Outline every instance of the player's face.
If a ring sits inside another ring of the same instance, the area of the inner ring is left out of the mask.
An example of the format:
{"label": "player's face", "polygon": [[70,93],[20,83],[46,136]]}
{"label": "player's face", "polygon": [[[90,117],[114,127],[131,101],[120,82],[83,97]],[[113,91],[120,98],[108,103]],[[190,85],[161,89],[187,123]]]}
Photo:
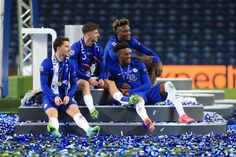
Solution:
{"label": "player's face", "polygon": [[123,25],[125,26],[121,26],[117,27],[117,31],[116,31],[118,39],[121,40],[126,41],[130,40],[131,36],[131,31],[129,25]]}
{"label": "player's face", "polygon": [[62,45],[59,47],[59,51],[61,55],[61,56],[65,57],[69,57],[70,53],[70,43],[68,41],[64,41]]}
{"label": "player's face", "polygon": [[131,50],[128,48],[124,48],[126,49],[120,49],[118,52],[119,62],[120,60],[121,65],[127,65],[131,63]]}
{"label": "player's face", "polygon": [[95,30],[90,32],[89,31],[88,35],[91,41],[93,42],[97,42],[100,36],[99,31],[97,30]]}

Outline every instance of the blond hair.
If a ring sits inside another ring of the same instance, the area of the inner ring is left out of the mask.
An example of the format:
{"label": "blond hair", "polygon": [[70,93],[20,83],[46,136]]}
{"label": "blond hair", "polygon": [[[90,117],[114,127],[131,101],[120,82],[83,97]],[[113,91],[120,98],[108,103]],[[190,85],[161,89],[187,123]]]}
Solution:
{"label": "blond hair", "polygon": [[129,20],[125,18],[121,18],[123,19],[118,19],[113,22],[112,27],[113,25],[113,30],[116,31],[117,27],[127,25],[129,25]]}

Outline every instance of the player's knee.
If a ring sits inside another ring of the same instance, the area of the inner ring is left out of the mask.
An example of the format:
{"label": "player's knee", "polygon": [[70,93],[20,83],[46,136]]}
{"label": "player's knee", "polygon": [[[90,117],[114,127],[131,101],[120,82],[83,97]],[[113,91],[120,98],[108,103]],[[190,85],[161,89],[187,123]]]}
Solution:
{"label": "player's knee", "polygon": [[90,85],[88,81],[86,80],[80,79],[79,81],[78,79],[77,86],[82,89],[88,89],[86,90],[90,89]]}
{"label": "player's knee", "polygon": [[106,79],[104,80],[105,84],[109,87],[111,87],[115,86],[115,82],[111,80]]}
{"label": "player's knee", "polygon": [[76,114],[80,112],[80,111],[77,105],[70,105],[67,110],[66,112],[72,117]]}
{"label": "player's knee", "polygon": [[167,93],[171,91],[175,90],[175,87],[173,83],[169,81],[168,81],[164,83],[164,89],[166,93],[167,91]]}

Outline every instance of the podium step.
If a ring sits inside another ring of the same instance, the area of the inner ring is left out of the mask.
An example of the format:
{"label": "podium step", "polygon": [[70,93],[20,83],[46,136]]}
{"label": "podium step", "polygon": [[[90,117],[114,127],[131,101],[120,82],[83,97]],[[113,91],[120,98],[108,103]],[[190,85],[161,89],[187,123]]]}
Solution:
{"label": "podium step", "polygon": [[192,79],[186,78],[157,78],[156,82],[155,83],[155,84],[158,83],[162,82],[171,81],[175,86],[177,90],[188,90],[192,89]]}
{"label": "podium step", "polygon": [[[90,123],[91,126],[97,125],[101,126],[100,135],[119,135],[123,136],[128,135],[148,135],[165,134],[169,134],[176,135],[188,133],[189,135],[190,133],[197,134],[202,134],[202,135],[211,133],[216,134],[225,134],[226,132],[226,122],[205,122],[188,124],[172,123],[155,123],[155,128],[154,132],[149,132],[147,128],[145,128],[141,122],[118,123],[106,122],[108,123],[102,122],[104,123]],[[46,129],[47,123],[45,122],[19,122],[17,123],[16,124],[16,133],[19,134],[31,133],[42,134],[48,134],[48,133]],[[67,133],[71,133],[79,135],[85,135],[85,132],[74,123],[75,122],[72,122],[68,123],[60,123],[60,132]]]}
{"label": "podium step", "polygon": [[236,110],[236,99],[226,99],[222,100],[215,100],[215,104],[232,104],[234,106],[233,110]]}
{"label": "podium step", "polygon": [[[107,90],[101,89],[91,89],[91,96],[92,94],[94,104],[105,105],[109,104],[113,104],[114,102],[114,100]],[[85,105],[85,103],[83,99],[83,95],[81,90],[77,90],[74,97],[78,104],[81,105]]]}
{"label": "podium step", "polygon": [[[99,105],[101,106],[96,106],[96,107],[99,112],[99,117],[97,120],[93,120],[90,116],[89,112],[86,106],[79,106],[81,112],[84,116],[89,122],[101,122],[99,121],[106,122],[111,122],[109,121],[118,122],[127,122],[125,121],[134,122],[140,122],[141,118],[137,115],[136,110],[132,108],[126,108],[119,106],[103,106]],[[171,121],[173,122],[178,120],[178,115],[176,110],[174,106],[169,106],[145,105],[146,109],[149,116],[153,121]],[[48,119],[46,115],[41,107],[21,106],[19,108],[19,121],[47,121]],[[183,107],[186,113],[197,121],[203,121],[203,106],[201,105],[196,105],[192,106],[188,105]],[[68,121],[70,122],[74,120],[64,112],[60,112],[59,116],[59,120],[62,121]]]}
{"label": "podium step", "polygon": [[225,118],[231,117],[233,115],[234,109],[233,111],[234,107],[235,106],[228,104],[216,104],[218,105],[208,106],[204,106],[204,111],[215,112],[216,112],[221,115]]}
{"label": "podium step", "polygon": [[215,99],[214,94],[207,94],[191,93],[180,93],[177,95],[185,97],[192,97],[196,98],[197,102],[198,102],[204,106],[209,106],[214,104]]}
{"label": "podium step", "polygon": [[215,98],[215,100],[220,100],[224,99],[225,95],[225,91],[223,90],[177,90],[177,93],[180,94],[185,93],[200,94],[214,94]]}

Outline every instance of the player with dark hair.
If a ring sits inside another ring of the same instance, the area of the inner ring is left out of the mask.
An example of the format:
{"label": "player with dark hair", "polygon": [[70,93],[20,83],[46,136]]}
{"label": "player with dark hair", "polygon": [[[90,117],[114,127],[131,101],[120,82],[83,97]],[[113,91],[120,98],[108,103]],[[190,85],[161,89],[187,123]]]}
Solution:
{"label": "player with dark hair", "polygon": [[104,55],[104,65],[106,69],[111,65],[118,62],[118,58],[116,54],[113,50],[113,47],[118,43],[123,41],[127,42],[129,47],[132,51],[132,55],[135,49],[139,53],[145,54],[146,55],[138,56],[134,57],[142,61],[146,64],[152,83],[154,83],[157,77],[161,76],[162,70],[162,64],[158,55],[151,50],[149,48],[142,44],[133,37],[131,37],[131,31],[129,21],[128,19],[123,18],[113,22],[113,30],[116,34],[116,37],[111,37],[108,42],[105,48]]}
{"label": "player with dark hair", "polygon": [[70,56],[70,50],[69,39],[64,37],[59,37],[54,40],[53,46],[55,53],[52,60],[51,56],[47,58],[42,62],[40,69],[40,76],[41,88],[43,92],[43,108],[48,117],[49,121],[47,128],[47,130],[51,133],[56,137],[61,137],[59,130],[58,111],[59,109],[64,111],[73,118],[76,124],[86,132],[88,136],[92,136],[99,133],[100,126],[90,127],[87,121],[82,114],[81,114],[76,101],[73,99],[76,89],[76,78],[75,67],[73,63],[66,58]]}
{"label": "player with dark hair", "polygon": [[174,85],[170,82],[163,82],[152,86],[147,70],[144,64],[139,61],[131,60],[131,50],[126,42],[116,44],[114,48],[114,52],[116,52],[119,60],[119,62],[113,65],[108,69],[109,73],[109,79],[113,80],[124,95],[128,96],[135,95],[139,95],[139,100],[137,104],[136,103],[136,108],[143,108],[139,110],[143,112],[140,116],[144,121],[147,116],[144,110],[144,104],[155,104],[162,101],[169,100],[173,103],[178,113],[179,117],[179,122],[184,123],[190,123],[194,121],[193,119],[189,117],[184,111],[182,104],[182,99],[176,95],[176,91]]}
{"label": "player with dark hair", "polygon": [[105,72],[103,64],[102,65],[103,59],[103,50],[98,42],[99,34],[99,27],[97,24],[89,22],[84,25],[82,29],[83,37],[79,41],[74,43],[71,47],[71,54],[70,58],[74,63],[76,67],[77,76],[78,80],[77,82],[77,86],[82,89],[83,97],[85,103],[88,108],[93,119],[98,118],[98,112],[95,108],[92,96],[90,91],[91,87],[102,88],[108,89],[108,90],[113,98],[123,104],[129,104],[129,97],[124,97],[122,93],[117,89],[114,82],[109,80],[104,80],[105,76]]}

